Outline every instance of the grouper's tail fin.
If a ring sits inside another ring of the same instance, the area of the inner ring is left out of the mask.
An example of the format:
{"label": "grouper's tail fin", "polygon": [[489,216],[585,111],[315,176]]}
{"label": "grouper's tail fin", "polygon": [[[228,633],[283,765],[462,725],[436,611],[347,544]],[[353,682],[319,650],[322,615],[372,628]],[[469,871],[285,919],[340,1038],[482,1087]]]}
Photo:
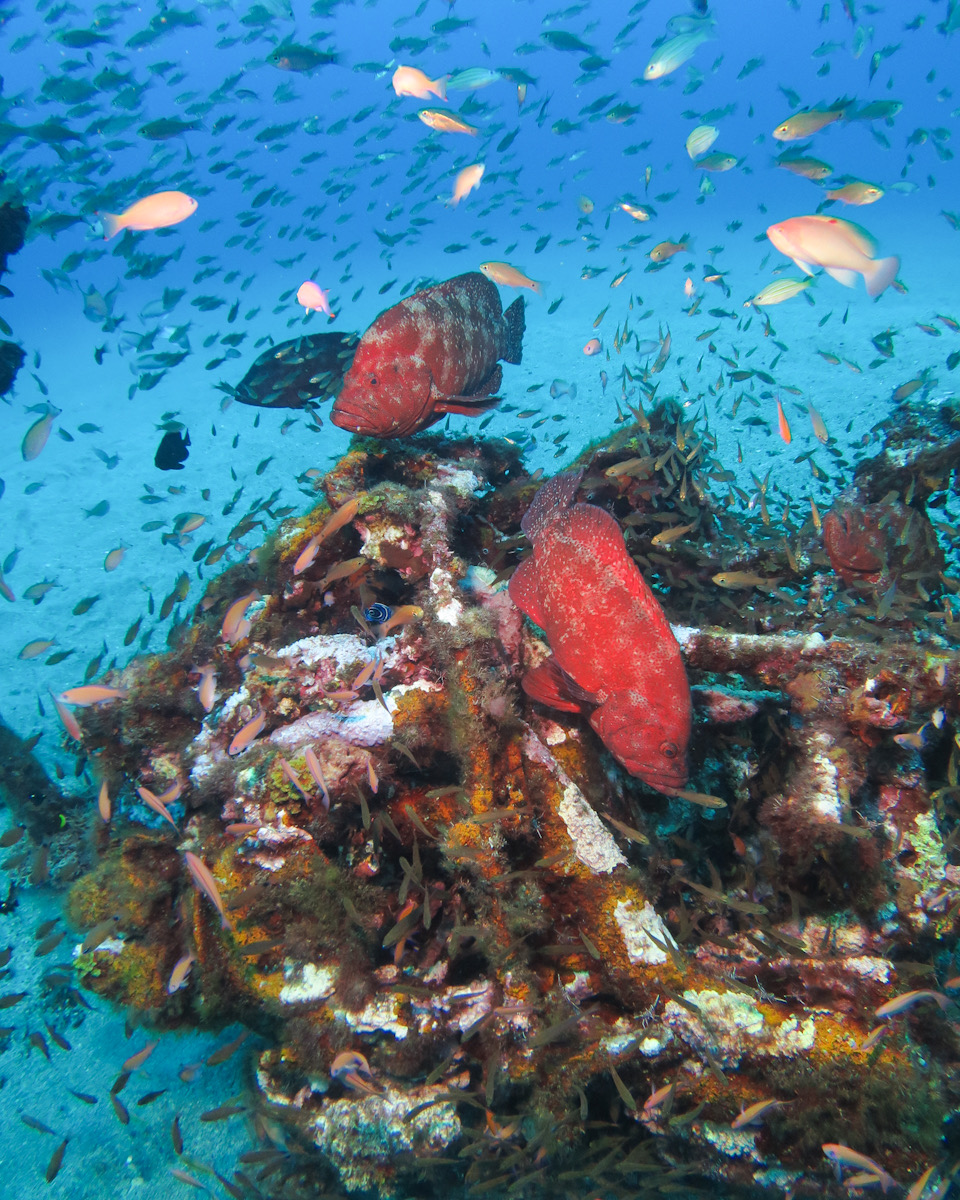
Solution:
{"label": "grouper's tail fin", "polygon": [[505,361],[512,364],[520,364],[522,360],[522,341],[525,328],[525,310],[523,297],[518,297],[505,311],[503,315],[505,324],[505,342],[503,351],[500,357]]}
{"label": "grouper's tail fin", "polygon": [[537,492],[529,508],[521,521],[521,528],[531,541],[535,541],[543,529],[558,513],[571,505],[582,480],[584,472],[582,468],[575,471],[564,472],[547,481]]}

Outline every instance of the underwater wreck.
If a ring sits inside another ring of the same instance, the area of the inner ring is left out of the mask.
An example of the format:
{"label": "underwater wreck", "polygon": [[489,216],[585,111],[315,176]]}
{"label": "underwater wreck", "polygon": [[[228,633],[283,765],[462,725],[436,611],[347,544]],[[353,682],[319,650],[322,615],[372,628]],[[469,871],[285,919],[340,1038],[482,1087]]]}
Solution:
{"label": "underwater wreck", "polygon": [[65,905],[72,926],[89,935],[74,963],[76,981],[162,1029],[243,1021],[250,1028],[247,1115],[254,1149],[231,1182],[231,1195],[531,1196],[844,1196],[850,1187],[904,1185],[957,1155],[956,921],[960,906],[958,742],[960,583],[951,554],[958,537],[936,513],[953,484],[960,410],[915,398],[890,421],[885,445],[828,514],[775,512],[762,486],[745,508],[706,431],[672,402],[632,413],[608,439],[582,453],[579,497],[611,513],[671,622],[686,665],[695,711],[688,790],[663,795],[620,768],[581,714],[548,709],[523,693],[519,677],[547,656],[545,640],[509,599],[506,582],[529,548],[519,524],[539,486],[509,439],[358,441],[331,473],[313,480],[319,503],[305,517],[286,519],[259,550],[210,581],[202,603],[176,627],[167,652],[138,658],[100,681],[112,694],[74,712],[78,779],[90,782],[51,841],[51,861],[83,859]]}

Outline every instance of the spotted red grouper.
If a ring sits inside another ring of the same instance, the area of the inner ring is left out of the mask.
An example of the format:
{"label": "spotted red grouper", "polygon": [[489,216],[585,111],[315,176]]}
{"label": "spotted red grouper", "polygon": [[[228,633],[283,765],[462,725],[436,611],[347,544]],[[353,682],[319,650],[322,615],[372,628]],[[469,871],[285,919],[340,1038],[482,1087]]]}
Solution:
{"label": "spotted red grouper", "polygon": [[418,292],[380,314],[362,336],[330,416],[333,423],[349,431],[382,438],[406,436],[428,427],[448,413],[475,415],[500,402],[494,395],[503,379],[499,360],[520,364],[525,323],[522,297],[503,312],[497,287],[478,272],[471,272]]}
{"label": "spotted red grouper", "polygon": [[510,597],[545,633],[553,655],[523,678],[523,688],[534,700],[568,711],[581,711],[583,704],[596,705],[589,721],[611,753],[629,772],[655,788],[666,791],[682,787],[687,779],[686,751],[691,731],[690,689],[679,648],[662,609],[628,553],[620,527],[611,515],[595,505],[573,502],[583,472],[559,475],[540,488],[521,524],[533,544],[533,554],[519,565],[509,584]]}

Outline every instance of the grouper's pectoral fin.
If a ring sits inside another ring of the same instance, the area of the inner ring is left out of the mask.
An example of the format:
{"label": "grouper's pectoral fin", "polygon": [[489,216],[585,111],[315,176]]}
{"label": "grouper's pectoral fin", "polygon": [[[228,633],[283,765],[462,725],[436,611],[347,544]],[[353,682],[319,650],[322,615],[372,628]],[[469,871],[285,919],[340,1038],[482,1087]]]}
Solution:
{"label": "grouper's pectoral fin", "polygon": [[570,712],[582,712],[581,704],[571,698],[569,692],[569,681],[556,662],[555,658],[551,656],[525,674],[521,681],[522,690],[534,700],[554,709]]}
{"label": "grouper's pectoral fin", "polygon": [[434,407],[434,412],[439,416],[449,413],[470,416],[478,415],[497,406],[503,398],[498,396],[477,398],[458,396],[451,397],[439,397]]}
{"label": "grouper's pectoral fin", "polygon": [[502,379],[502,368],[498,362],[490,375],[474,394],[449,396],[433,391],[434,411],[439,414],[450,413],[465,415],[476,415],[498,405],[503,398],[493,394],[499,389]]}

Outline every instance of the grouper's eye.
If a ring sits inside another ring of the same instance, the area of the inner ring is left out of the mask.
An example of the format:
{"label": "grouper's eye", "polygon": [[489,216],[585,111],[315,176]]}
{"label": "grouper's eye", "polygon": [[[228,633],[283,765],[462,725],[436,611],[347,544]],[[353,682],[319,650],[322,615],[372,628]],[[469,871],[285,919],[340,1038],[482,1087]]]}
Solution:
{"label": "grouper's eye", "polygon": [[370,386],[377,386],[377,378],[375,375],[371,375],[369,380]]}
{"label": "grouper's eye", "polygon": [[659,746],[660,753],[669,759],[675,759],[679,754],[679,750],[676,744],[670,741],[665,741]]}

